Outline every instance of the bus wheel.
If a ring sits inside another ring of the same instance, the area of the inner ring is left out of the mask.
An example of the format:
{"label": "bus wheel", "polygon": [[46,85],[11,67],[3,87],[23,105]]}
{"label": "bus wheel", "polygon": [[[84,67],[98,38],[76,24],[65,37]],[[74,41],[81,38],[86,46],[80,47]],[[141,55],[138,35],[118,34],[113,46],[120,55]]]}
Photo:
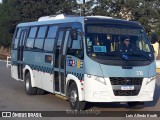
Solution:
{"label": "bus wheel", "polygon": [[36,96],[37,95],[43,95],[45,91],[39,88],[37,88]]}
{"label": "bus wheel", "polygon": [[86,102],[82,101],[84,102],[80,101],[79,102],[79,98],[77,86],[75,82],[73,84],[72,82],[69,88],[69,92],[68,90],[69,94],[68,93],[69,97],[69,102],[72,110],[83,110],[85,107]]}
{"label": "bus wheel", "polygon": [[31,86],[31,82],[30,73],[27,73],[27,74],[25,78],[25,90],[28,95],[35,95],[36,93],[37,88],[35,88]]}
{"label": "bus wheel", "polygon": [[129,109],[130,108],[136,109],[140,109],[144,108],[144,102],[128,102]]}

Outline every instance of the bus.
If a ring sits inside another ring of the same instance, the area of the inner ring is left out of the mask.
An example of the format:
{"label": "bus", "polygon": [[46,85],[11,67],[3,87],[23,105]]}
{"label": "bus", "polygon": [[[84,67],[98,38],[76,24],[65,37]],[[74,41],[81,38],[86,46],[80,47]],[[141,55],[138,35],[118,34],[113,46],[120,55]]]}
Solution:
{"label": "bus", "polygon": [[87,102],[113,102],[126,103],[131,108],[143,108],[145,102],[153,100],[156,80],[156,68],[153,48],[147,35],[143,27],[137,22],[101,16],[72,16],[61,14],[56,16],[47,16],[39,18],[38,21],[17,24],[12,42],[11,61],[11,76],[18,81],[24,82],[26,94],[31,95],[42,95],[46,91],[63,97],[70,102],[69,103],[72,110],[84,110]]}

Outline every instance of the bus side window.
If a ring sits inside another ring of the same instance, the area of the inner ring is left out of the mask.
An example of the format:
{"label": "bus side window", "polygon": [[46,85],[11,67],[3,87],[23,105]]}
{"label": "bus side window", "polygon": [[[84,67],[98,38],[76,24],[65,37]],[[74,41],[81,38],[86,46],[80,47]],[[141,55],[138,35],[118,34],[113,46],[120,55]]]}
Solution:
{"label": "bus side window", "polygon": [[17,32],[16,33],[15,39],[13,45],[13,49],[17,49],[18,43],[20,36],[21,28],[18,28]]}
{"label": "bus side window", "polygon": [[39,28],[37,38],[35,40],[34,49],[42,49],[43,47],[44,40],[46,36],[47,26],[43,26]]}
{"label": "bus side window", "polygon": [[46,39],[45,38],[44,49],[46,51],[53,51],[53,48],[55,40],[56,34],[58,27],[59,26],[50,26],[48,32]]}
{"label": "bus side window", "polygon": [[81,58],[83,57],[83,46],[82,42],[83,44],[82,40],[82,36],[80,34],[81,30],[79,30],[81,29],[77,30],[77,40],[73,40],[71,37],[71,35],[69,36],[68,45],[67,44],[68,48],[67,54],[69,55],[72,55],[76,57]]}
{"label": "bus side window", "polygon": [[36,36],[37,30],[39,28],[35,27],[33,27],[30,29],[29,36],[27,39],[26,44],[26,48],[31,49],[33,48],[34,40]]}

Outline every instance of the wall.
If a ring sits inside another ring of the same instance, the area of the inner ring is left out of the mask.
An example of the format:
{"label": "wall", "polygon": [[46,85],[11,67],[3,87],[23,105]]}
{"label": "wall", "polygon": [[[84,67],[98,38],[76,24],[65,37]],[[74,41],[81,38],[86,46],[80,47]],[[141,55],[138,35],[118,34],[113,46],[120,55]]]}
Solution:
{"label": "wall", "polygon": [[11,52],[10,49],[11,48],[7,48],[3,46],[0,46],[0,59],[6,59],[8,55],[9,57]]}

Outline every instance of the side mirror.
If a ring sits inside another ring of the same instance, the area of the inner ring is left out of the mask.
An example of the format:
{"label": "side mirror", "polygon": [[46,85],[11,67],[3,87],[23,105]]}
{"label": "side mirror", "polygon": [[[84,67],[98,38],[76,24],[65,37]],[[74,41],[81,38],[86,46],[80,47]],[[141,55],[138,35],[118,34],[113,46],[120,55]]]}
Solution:
{"label": "side mirror", "polygon": [[78,39],[77,30],[76,29],[72,29],[71,32],[71,39],[73,40],[77,40]]}

